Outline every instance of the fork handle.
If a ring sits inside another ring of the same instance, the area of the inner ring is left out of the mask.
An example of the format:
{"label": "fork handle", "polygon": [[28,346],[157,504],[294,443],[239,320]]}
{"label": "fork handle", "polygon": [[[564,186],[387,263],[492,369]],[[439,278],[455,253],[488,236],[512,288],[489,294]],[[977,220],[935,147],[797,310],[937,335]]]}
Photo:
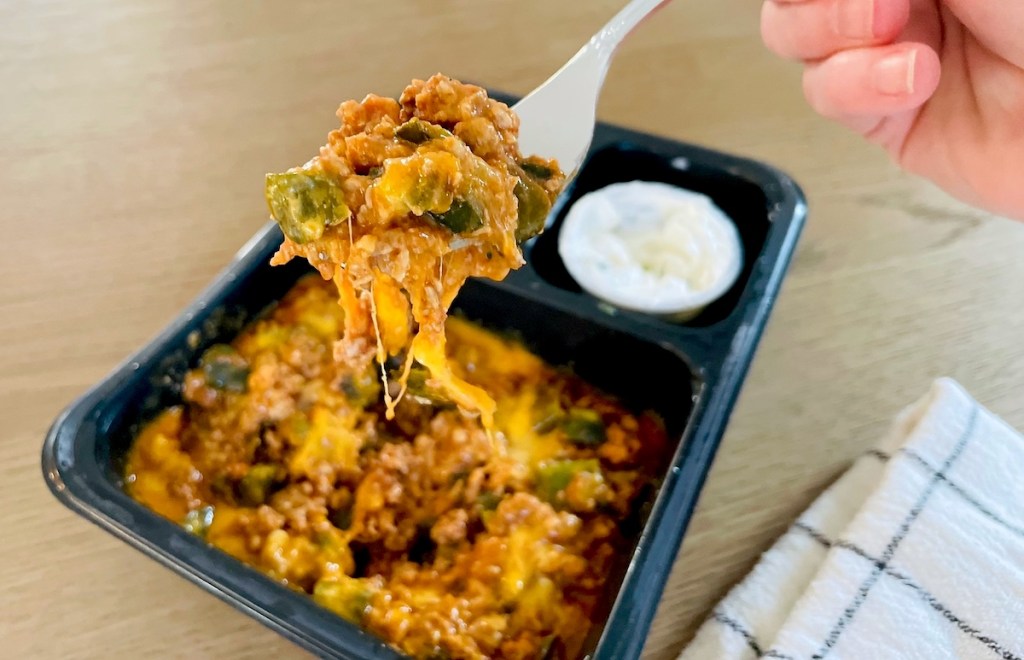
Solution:
{"label": "fork handle", "polygon": [[591,38],[590,45],[605,58],[610,59],[618,45],[646,18],[652,14],[658,9],[667,4],[671,0],[632,0],[615,15],[606,25]]}

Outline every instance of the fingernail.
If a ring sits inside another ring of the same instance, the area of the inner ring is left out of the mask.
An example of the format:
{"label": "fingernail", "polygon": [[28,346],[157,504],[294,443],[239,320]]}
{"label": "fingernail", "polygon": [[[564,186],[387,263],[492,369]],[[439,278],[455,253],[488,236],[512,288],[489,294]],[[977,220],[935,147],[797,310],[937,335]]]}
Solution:
{"label": "fingernail", "polygon": [[879,93],[889,95],[904,95],[912,93],[914,89],[917,51],[911,51],[889,56],[879,61],[874,68],[873,75],[875,88]]}
{"label": "fingernail", "polygon": [[873,37],[875,32],[875,0],[838,0],[835,4],[835,14],[836,30],[839,35],[851,39],[868,39]]}

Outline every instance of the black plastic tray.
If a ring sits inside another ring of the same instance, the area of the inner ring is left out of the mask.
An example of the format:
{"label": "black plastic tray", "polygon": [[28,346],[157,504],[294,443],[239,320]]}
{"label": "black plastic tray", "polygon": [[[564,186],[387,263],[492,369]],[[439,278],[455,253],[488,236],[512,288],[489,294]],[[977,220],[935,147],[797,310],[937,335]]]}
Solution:
{"label": "black plastic tray", "polygon": [[[603,124],[598,126],[590,156],[551,214],[548,231],[526,246],[527,265],[502,282],[470,281],[455,302],[455,309],[496,329],[513,330],[535,351],[554,364],[572,364],[579,374],[635,407],[653,409],[665,417],[671,441],[660,466],[660,485],[624,524],[633,541],[608,581],[604,626],[595,626],[587,645],[588,658],[630,660],[639,656],[676,554],[789,262],[806,215],[803,194],[791,180],[770,166]],[[272,222],[242,248],[227,268],[168,328],[63,412],[51,427],[42,452],[43,473],[52,492],[69,508],[314,653],[324,657],[360,659],[402,657],[381,641],[193,536],[130,499],[122,490],[123,459],[137,429],[160,409],[180,401],[179,379],[207,345],[232,338],[241,327],[281,297],[308,268],[303,262],[273,269],[267,262],[282,239]],[[745,267],[734,288],[697,318],[682,325],[612,308],[582,292],[561,264],[556,247],[560,224],[571,203],[585,192],[616,181],[662,180],[707,194],[735,220],[744,243]]]}

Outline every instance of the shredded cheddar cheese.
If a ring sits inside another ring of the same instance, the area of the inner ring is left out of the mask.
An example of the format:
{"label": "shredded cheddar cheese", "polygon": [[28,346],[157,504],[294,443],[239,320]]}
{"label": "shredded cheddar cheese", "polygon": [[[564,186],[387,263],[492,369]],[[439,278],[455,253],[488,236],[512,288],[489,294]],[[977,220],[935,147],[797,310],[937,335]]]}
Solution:
{"label": "shredded cheddar cheese", "polygon": [[651,459],[666,443],[665,429],[650,416],[638,416],[572,374],[547,364],[518,342],[453,315],[446,322],[448,369],[493,397],[495,434],[509,450],[499,456],[479,422],[452,409],[449,401],[431,401],[418,366],[409,377],[410,395],[396,407],[395,420],[386,421],[377,365],[372,360],[355,370],[335,360],[332,348],[345,331],[336,286],[313,273],[305,277],[271,309],[228,344],[210,346],[183,379],[181,404],[158,413],[137,435],[125,462],[125,489],[131,497],[200,538],[361,627],[412,658],[513,659],[580,656],[592,627],[604,615],[599,604],[617,555],[626,542],[621,525],[659,469]]}

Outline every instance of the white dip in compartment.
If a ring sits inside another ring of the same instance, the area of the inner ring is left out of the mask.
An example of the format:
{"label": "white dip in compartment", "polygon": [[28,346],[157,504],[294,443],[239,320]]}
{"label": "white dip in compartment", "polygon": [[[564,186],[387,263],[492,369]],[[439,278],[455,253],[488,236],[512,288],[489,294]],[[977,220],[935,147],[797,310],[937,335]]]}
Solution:
{"label": "white dip in compartment", "polygon": [[692,317],[731,288],[741,271],[743,260],[741,241],[733,221],[706,196],[670,184],[642,181],[611,184],[583,196],[570,208],[559,235],[559,253],[572,277],[589,293],[620,308],[684,320]]}

